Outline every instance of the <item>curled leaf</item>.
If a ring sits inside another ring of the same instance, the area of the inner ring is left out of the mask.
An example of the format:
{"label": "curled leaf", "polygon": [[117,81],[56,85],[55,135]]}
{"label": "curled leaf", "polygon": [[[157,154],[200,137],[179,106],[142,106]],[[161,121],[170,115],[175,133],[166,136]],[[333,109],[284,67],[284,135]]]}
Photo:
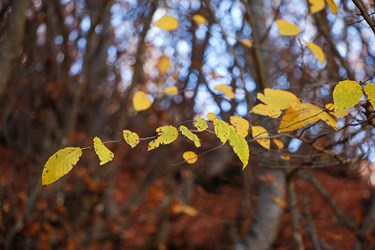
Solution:
{"label": "curled leaf", "polygon": [[190,140],[193,141],[195,146],[199,148],[200,147],[201,147],[200,139],[199,139],[197,135],[192,132],[185,126],[181,125],[179,128],[180,131],[182,135],[183,135]]}
{"label": "curled leaf", "polygon": [[95,136],[93,140],[94,144],[94,148],[95,152],[99,158],[100,160],[100,165],[103,165],[113,160],[114,156],[114,153],[106,147],[103,143],[100,138]]}
{"label": "curled leaf", "polygon": [[[264,138],[269,136],[267,131],[264,127],[260,126],[252,126],[252,134],[254,139],[256,139],[256,143],[257,142],[264,148],[268,150],[270,149],[270,139],[268,138]],[[260,139],[263,138],[265,139]]]}

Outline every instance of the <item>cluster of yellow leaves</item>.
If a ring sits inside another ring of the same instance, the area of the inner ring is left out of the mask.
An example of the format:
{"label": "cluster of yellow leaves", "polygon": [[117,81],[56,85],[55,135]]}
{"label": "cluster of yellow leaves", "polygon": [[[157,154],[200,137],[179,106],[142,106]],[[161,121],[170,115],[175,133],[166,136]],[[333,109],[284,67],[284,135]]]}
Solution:
{"label": "cluster of yellow leaves", "polygon": [[[325,5],[325,0],[309,0],[310,6],[310,10],[313,14],[318,12],[324,9],[325,9],[326,3]],[[330,6],[332,13],[332,14],[336,14],[338,10],[337,6],[334,1],[335,0],[326,0],[328,5]]]}

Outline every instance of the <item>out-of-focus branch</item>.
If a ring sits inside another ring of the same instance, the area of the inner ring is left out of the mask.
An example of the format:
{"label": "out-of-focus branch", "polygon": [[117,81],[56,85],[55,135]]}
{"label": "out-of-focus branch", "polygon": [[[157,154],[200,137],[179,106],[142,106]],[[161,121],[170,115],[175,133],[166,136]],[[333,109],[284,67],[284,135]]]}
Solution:
{"label": "out-of-focus branch", "polygon": [[357,226],[354,221],[346,216],[345,214],[337,204],[333,198],[324,188],[319,182],[319,181],[312,176],[305,173],[298,173],[298,177],[310,183],[317,191],[332,209],[335,215],[340,222],[349,229],[355,233],[355,234],[360,235],[360,232]]}
{"label": "out-of-focus branch", "polygon": [[368,24],[372,30],[375,35],[375,25],[374,21],[370,18],[367,12],[362,4],[359,0],[352,0],[355,5],[356,5],[360,12],[362,16]]}
{"label": "out-of-focus branch", "polygon": [[[373,231],[375,227],[375,193],[372,193],[372,195],[370,199],[371,203],[367,211],[368,211],[367,215],[365,217],[361,226],[360,227],[360,232],[365,236]],[[357,239],[357,240],[353,248],[355,250],[366,249],[365,241],[365,237]]]}
{"label": "out-of-focus branch", "polygon": [[2,40],[0,42],[0,98],[2,94],[13,73],[13,66],[15,65],[15,61],[20,53],[25,32],[26,15],[26,11],[29,5],[29,0],[18,0],[16,1],[12,1],[12,10],[4,32]]}

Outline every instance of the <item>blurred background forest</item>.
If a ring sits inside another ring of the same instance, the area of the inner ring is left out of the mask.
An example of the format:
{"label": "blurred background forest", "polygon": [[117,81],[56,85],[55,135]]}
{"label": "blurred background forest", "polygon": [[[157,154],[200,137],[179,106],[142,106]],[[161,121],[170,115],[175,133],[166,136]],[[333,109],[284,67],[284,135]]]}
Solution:
{"label": "blurred background forest", "polygon": [[[225,146],[202,155],[195,165],[179,164],[183,152],[194,148],[192,143],[181,138],[176,143],[148,152],[145,142],[133,150],[124,143],[107,144],[115,154],[114,161],[101,167],[93,150],[87,152],[69,174],[50,186],[41,188],[41,173],[47,158],[63,146],[91,146],[93,136],[100,136],[104,141],[121,139],[123,129],[130,129],[143,137],[154,136],[156,128],[165,125],[189,124],[198,115],[203,117],[211,111],[225,120],[235,113],[255,124],[274,127],[269,118],[248,114],[256,102],[256,94],[268,87],[289,90],[303,99],[323,106],[332,101],[332,88],[343,79],[375,82],[375,2],[370,0],[336,1],[339,10],[334,16],[328,6],[312,15],[309,1],[217,0],[0,0],[0,249],[321,249],[375,249],[375,203],[373,165],[375,161],[375,130],[361,104],[351,110],[350,116],[339,121],[340,126],[351,125],[336,133],[321,122],[283,138],[287,149],[267,151],[250,142],[250,164],[245,170],[229,146]],[[300,37],[280,37],[275,22],[279,18],[298,24],[303,31]],[[142,112],[135,112],[131,104],[132,95],[139,90],[148,93],[153,101],[151,108]],[[179,20],[178,29],[169,32],[155,26],[154,22],[167,13]],[[303,46],[303,40],[313,41],[323,49],[327,60],[322,64]],[[202,134],[202,153],[219,146],[220,142],[211,134]],[[222,82],[235,88],[236,99],[229,100],[213,88]],[[162,90],[169,86],[177,86],[180,94],[166,97]],[[203,25],[193,20],[194,14],[205,17]],[[161,68],[162,60],[170,61],[170,66]],[[243,39],[253,42],[250,47]],[[317,145],[325,151],[317,151]]]}

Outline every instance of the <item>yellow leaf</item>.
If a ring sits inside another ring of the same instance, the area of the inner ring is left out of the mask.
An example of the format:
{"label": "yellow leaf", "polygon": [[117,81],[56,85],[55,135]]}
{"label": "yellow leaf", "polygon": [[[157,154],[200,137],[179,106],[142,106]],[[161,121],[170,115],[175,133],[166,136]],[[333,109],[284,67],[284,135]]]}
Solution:
{"label": "yellow leaf", "polygon": [[214,126],[214,130],[215,134],[223,144],[228,140],[229,136],[230,128],[229,124],[228,124],[224,121],[217,118],[216,117],[213,121]]}
{"label": "yellow leaf", "polygon": [[335,110],[335,107],[333,103],[327,103],[325,106],[325,107],[328,111],[329,114],[331,114],[337,118],[341,118],[347,116],[349,113],[348,109],[343,109]]}
{"label": "yellow leaf", "polygon": [[326,0],[328,5],[330,6],[332,13],[332,14],[336,14],[338,12],[338,8],[335,2],[333,1],[335,0]]}
{"label": "yellow leaf", "polygon": [[272,199],[274,202],[275,203],[281,207],[281,208],[285,208],[287,205],[287,204],[284,200],[279,197],[273,197]]}
{"label": "yellow leaf", "polygon": [[312,52],[322,65],[324,63],[325,59],[325,55],[321,48],[317,45],[311,42],[307,42],[307,46]]}
{"label": "yellow leaf", "polygon": [[164,16],[159,19],[159,20],[154,23],[155,26],[161,29],[163,29],[167,31],[171,31],[177,29],[177,28],[179,24],[178,20],[174,17],[169,15],[164,15]]}
{"label": "yellow leaf", "polygon": [[56,181],[71,171],[78,161],[82,155],[82,149],[78,147],[67,147],[58,151],[49,158],[45,165],[43,169],[42,178],[42,185],[45,186],[50,184]]}
{"label": "yellow leaf", "polygon": [[207,123],[206,122],[203,118],[199,117],[196,118],[196,123],[194,125],[197,129],[200,132],[205,131],[208,127]]}
{"label": "yellow leaf", "polygon": [[209,113],[205,116],[211,121],[212,121],[216,118],[217,118],[215,114],[213,113]]}
{"label": "yellow leaf", "polygon": [[241,42],[243,45],[249,48],[253,47],[252,46],[252,42],[248,39],[242,39]]}
{"label": "yellow leaf", "polygon": [[150,151],[154,149],[159,147],[161,144],[165,145],[169,144],[173,142],[177,139],[178,135],[178,129],[170,125],[168,126],[163,126],[156,129],[157,134],[158,132],[158,137],[154,140],[149,143],[148,147],[148,151]]}
{"label": "yellow leaf", "polygon": [[361,97],[362,97],[362,88],[357,82],[349,80],[343,80],[345,81],[340,81],[335,87],[333,93],[333,99],[335,107],[336,110],[353,107],[355,105],[359,102]]}
{"label": "yellow leaf", "polygon": [[140,140],[138,134],[135,133],[129,130],[123,130],[123,137],[126,143],[132,147],[130,148],[133,148],[139,144]]}
{"label": "yellow leaf", "polygon": [[275,89],[268,88],[264,89],[264,94],[260,93],[257,94],[258,101],[259,100],[275,109],[284,110],[288,108],[294,104],[295,102],[299,102],[299,100],[297,96],[296,96],[292,93],[288,91],[276,89]]}
{"label": "yellow leaf", "polygon": [[323,0],[309,0],[309,1],[311,5],[310,6],[310,10],[312,14],[313,12],[313,14],[318,12],[324,9],[325,7],[325,1]]}
{"label": "yellow leaf", "polygon": [[158,61],[156,65],[160,73],[163,74],[167,73],[171,66],[171,62],[168,56],[165,55],[161,56],[158,60]]}
{"label": "yellow leaf", "polygon": [[218,91],[223,93],[227,98],[232,99],[235,97],[235,93],[233,91],[232,87],[225,84],[219,84],[215,86],[214,89]]}
{"label": "yellow leaf", "polygon": [[239,158],[243,164],[243,170],[245,169],[248,164],[250,154],[250,150],[248,144],[246,140],[243,136],[239,134],[233,126],[229,126],[229,136],[228,140],[230,145],[235,153]]}
{"label": "yellow leaf", "polygon": [[236,128],[237,132],[245,137],[248,135],[249,126],[249,122],[245,119],[239,116],[231,116],[230,119],[230,123]]}
{"label": "yellow leaf", "polygon": [[178,88],[174,86],[169,86],[171,87],[167,87],[164,91],[164,94],[171,96],[174,96],[178,94],[179,93]]}
{"label": "yellow leaf", "polygon": [[142,91],[138,91],[134,94],[133,99],[133,106],[136,111],[143,111],[148,109],[151,105],[151,101],[147,94]]}
{"label": "yellow leaf", "polygon": [[268,105],[262,104],[258,104],[252,108],[250,112],[253,113],[261,115],[268,116],[272,118],[277,118],[281,115],[281,111],[278,109]]}
{"label": "yellow leaf", "polygon": [[185,126],[181,125],[179,128],[180,131],[182,135],[183,135],[190,140],[193,141],[195,146],[199,148],[200,147],[201,147],[200,139],[199,139],[197,135],[193,133]]}
{"label": "yellow leaf", "polygon": [[184,214],[188,216],[193,217],[197,216],[198,212],[196,209],[190,206],[186,205],[178,204],[174,204],[173,206],[172,204],[172,209],[171,209],[174,214]]}
{"label": "yellow leaf", "polygon": [[201,15],[197,14],[194,14],[192,18],[197,25],[202,25],[206,24],[206,18]]}
{"label": "yellow leaf", "polygon": [[[252,134],[254,139],[263,147],[268,150],[270,149],[270,139],[265,137],[268,137],[269,135],[267,131],[264,127],[260,126],[252,126]],[[265,139],[260,139],[263,138]]]}
{"label": "yellow leaf", "polygon": [[364,91],[367,96],[368,100],[371,104],[373,107],[374,109],[375,107],[375,84],[373,83],[367,83],[364,88]]}
{"label": "yellow leaf", "polygon": [[282,140],[278,139],[274,138],[276,139],[272,139],[272,140],[278,149],[280,150],[284,148],[284,144]]}
{"label": "yellow leaf", "polygon": [[280,157],[281,159],[285,161],[289,161],[290,160],[290,156],[288,155],[282,154]]}
{"label": "yellow leaf", "polygon": [[281,36],[295,36],[299,34],[301,32],[298,26],[294,24],[284,20],[276,20],[276,23],[277,25]]}
{"label": "yellow leaf", "polygon": [[114,156],[114,153],[107,148],[103,143],[100,138],[95,136],[93,140],[94,144],[94,148],[95,152],[99,158],[100,160],[100,165],[103,165],[113,160]]}
{"label": "yellow leaf", "polygon": [[193,164],[197,161],[198,157],[198,156],[195,152],[191,151],[187,151],[183,153],[183,159],[189,164]]}
{"label": "yellow leaf", "polygon": [[293,131],[304,127],[312,123],[316,123],[320,120],[322,120],[332,127],[332,128],[336,129],[336,121],[327,113],[317,106],[311,104],[299,103],[295,105],[286,110],[286,111],[282,117],[282,119],[280,123],[278,133]]}

